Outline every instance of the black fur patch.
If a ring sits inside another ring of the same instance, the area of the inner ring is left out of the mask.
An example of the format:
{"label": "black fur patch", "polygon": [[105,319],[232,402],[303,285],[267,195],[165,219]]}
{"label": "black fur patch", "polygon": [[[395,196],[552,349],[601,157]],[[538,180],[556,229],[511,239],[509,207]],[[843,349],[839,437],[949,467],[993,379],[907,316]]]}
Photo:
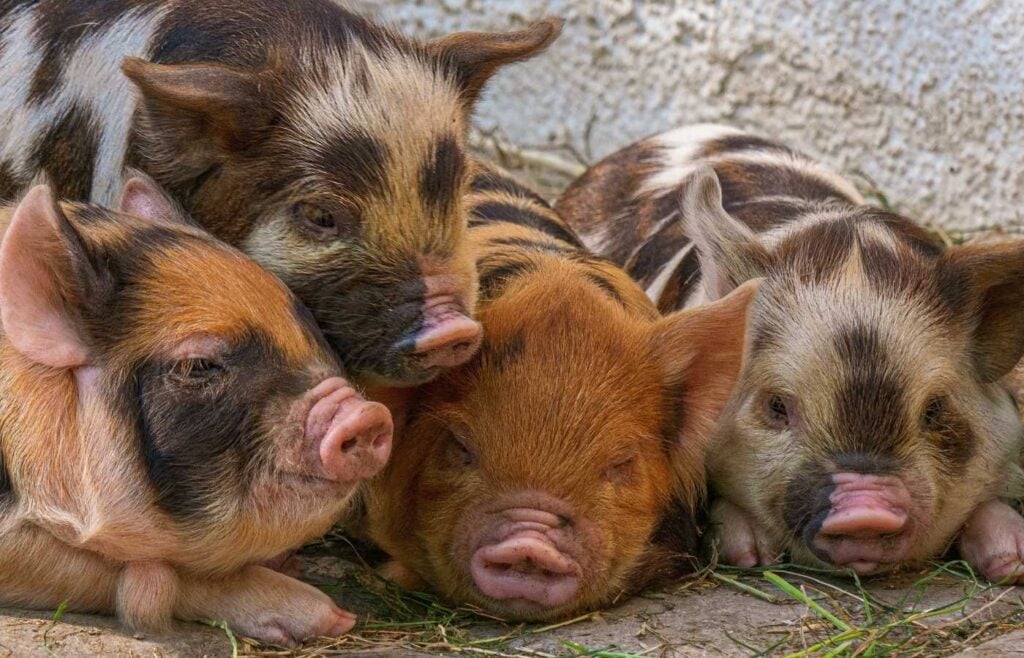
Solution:
{"label": "black fur patch", "polygon": [[681,381],[670,381],[665,383],[662,389],[661,403],[662,413],[661,431],[666,450],[688,438],[680,436],[685,416],[685,402],[688,391]]}
{"label": "black fur patch", "polygon": [[479,361],[480,367],[501,371],[508,367],[511,363],[519,359],[526,349],[526,339],[524,334],[520,331],[507,338],[500,341],[485,340],[482,346]]}
{"label": "black fur patch", "polygon": [[157,5],[156,0],[94,0],[90,2],[67,2],[56,0],[41,0],[33,14],[36,19],[34,35],[42,50],[40,64],[33,77],[28,96],[30,102],[39,102],[46,99],[57,86],[64,68],[80,43],[89,36],[104,32],[125,15],[129,10],[140,7]]}
{"label": "black fur patch", "polygon": [[671,274],[657,303],[659,311],[664,314],[683,309],[690,296],[701,284],[699,255],[695,249],[681,259]]}
{"label": "black fur patch", "polygon": [[518,277],[536,270],[536,264],[530,261],[512,261],[496,266],[482,266],[478,262],[480,294],[483,299],[494,299],[509,282]]}
{"label": "black fur patch", "polygon": [[465,155],[455,138],[451,135],[440,138],[434,145],[430,155],[422,167],[419,184],[421,197],[427,206],[435,209],[444,216],[452,211],[462,191],[462,181],[465,171]]}
{"label": "black fur patch", "polygon": [[589,271],[584,274],[589,281],[599,287],[605,293],[621,306],[625,307],[626,303],[618,290],[611,281],[605,278],[600,274],[596,272]]}
{"label": "black fur patch", "polygon": [[8,162],[0,162],[0,202],[11,201],[17,196],[22,187],[22,185],[15,175]]}
{"label": "black fur patch", "polygon": [[137,368],[123,395],[130,395],[137,408],[138,429],[144,461],[160,507],[177,518],[201,518],[216,502],[237,500],[247,494],[253,477],[272,447],[272,438],[263,434],[261,414],[271,396],[300,394],[304,389],[299,376],[284,367],[284,360],[269,339],[255,332],[222,357],[224,370],[214,375],[187,377],[176,372],[170,362],[147,362]]}
{"label": "black fur patch", "polygon": [[923,419],[923,429],[940,451],[944,464],[944,470],[953,475],[961,474],[975,454],[976,441],[970,426],[962,416],[951,405],[950,400],[940,398],[930,402]]}
{"label": "black fur patch", "polygon": [[346,195],[357,198],[364,198],[368,196],[383,196],[388,188],[388,163],[390,155],[387,146],[379,140],[361,131],[356,131],[337,136],[324,145],[320,155],[322,170],[328,172],[332,180],[339,181]]}
{"label": "black fur patch", "polygon": [[501,237],[490,241],[488,245],[514,247],[514,248],[543,253],[548,253],[560,256],[571,256],[577,253],[577,249],[561,244],[519,237]]}
{"label": "black fur patch", "polygon": [[905,436],[904,420],[907,412],[905,393],[906,385],[892,368],[881,339],[873,327],[858,324],[851,327],[842,328],[834,335],[833,342],[839,362],[839,372],[846,373],[845,382],[839,389],[835,403],[836,413],[833,426],[829,428],[830,439],[835,441],[834,453],[838,458],[847,453],[890,456]]}
{"label": "black fur patch", "polygon": [[0,450],[0,509],[1,511],[6,500],[13,496],[14,492],[12,480],[9,472],[6,466],[5,459],[2,450]]}
{"label": "black fur patch", "polygon": [[795,152],[784,145],[759,136],[747,134],[736,134],[721,137],[708,142],[702,150],[701,157],[722,156],[731,153],[753,151],[771,152],[789,155]]}
{"label": "black fur patch", "polygon": [[853,223],[846,221],[827,221],[814,224],[785,240],[778,249],[779,259],[792,274],[802,281],[809,283],[822,283],[834,277],[847,261],[858,242],[858,236]]}
{"label": "black fur patch", "polygon": [[538,212],[510,204],[495,201],[482,203],[472,208],[470,213],[480,220],[507,222],[536,229],[550,236],[577,247],[583,248],[581,241],[568,228],[552,218]]}
{"label": "black fur patch", "polygon": [[809,548],[813,550],[813,540],[818,533],[824,520],[828,515],[831,505],[830,497],[835,487],[829,474],[822,468],[813,464],[807,463],[800,467],[789,481],[784,497],[782,515],[785,523],[794,538],[802,541]]}
{"label": "black fur patch", "polygon": [[841,201],[850,202],[849,198],[841,191],[816,177],[807,175],[799,170],[784,166],[731,161],[725,161],[714,165],[721,184],[726,211],[734,203],[748,201],[757,197],[782,195],[815,201]]}
{"label": "black fur patch", "polygon": [[73,200],[88,200],[91,194],[93,174],[99,140],[97,123],[90,110],[76,106],[69,109],[65,116],[38,139],[32,148],[31,161],[35,169],[44,171],[47,175],[57,198]]}
{"label": "black fur patch", "polygon": [[501,192],[529,200],[542,206],[548,205],[546,201],[533,191],[511,178],[492,171],[482,171],[473,177],[470,186],[472,192],[480,193]]}

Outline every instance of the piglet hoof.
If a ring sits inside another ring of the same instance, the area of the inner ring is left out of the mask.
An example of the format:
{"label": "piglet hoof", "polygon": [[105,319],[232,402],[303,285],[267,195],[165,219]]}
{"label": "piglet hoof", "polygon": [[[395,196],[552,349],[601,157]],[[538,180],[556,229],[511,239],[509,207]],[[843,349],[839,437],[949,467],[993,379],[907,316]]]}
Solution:
{"label": "piglet hoof", "polygon": [[710,540],[712,548],[717,552],[722,563],[728,565],[743,568],[751,568],[768,565],[778,562],[779,552],[773,548],[772,543],[745,510],[724,499],[718,499],[712,505],[710,514],[711,520]]}
{"label": "piglet hoof", "polygon": [[277,572],[296,579],[302,579],[305,573],[305,564],[302,558],[293,551],[288,551],[263,562],[262,565]]}
{"label": "piglet hoof", "polygon": [[1004,584],[1024,584],[1024,518],[1008,504],[1000,500],[990,500],[978,506],[967,520],[959,540],[960,555],[979,573],[992,582]]}
{"label": "piglet hoof", "polygon": [[234,632],[266,644],[289,648],[319,637],[339,637],[351,630],[356,620],[354,615],[338,607],[329,596],[314,587],[262,566],[253,565],[223,580],[193,577],[184,585],[179,598],[180,616],[186,619],[212,619],[225,621]]}

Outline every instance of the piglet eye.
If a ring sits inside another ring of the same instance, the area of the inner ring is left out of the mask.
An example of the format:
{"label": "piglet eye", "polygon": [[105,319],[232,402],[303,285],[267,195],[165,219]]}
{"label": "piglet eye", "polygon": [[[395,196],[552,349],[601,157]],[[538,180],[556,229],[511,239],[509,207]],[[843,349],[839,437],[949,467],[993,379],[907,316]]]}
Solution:
{"label": "piglet eye", "polygon": [[474,466],[476,462],[476,456],[465,440],[461,438],[453,432],[448,432],[449,442],[449,452],[455,465],[466,468]]}
{"label": "piglet eye", "polygon": [[765,413],[768,423],[773,427],[781,429],[790,426],[790,410],[786,401],[781,395],[773,394],[766,398],[765,405]]}
{"label": "piglet eye", "polygon": [[306,228],[314,231],[322,235],[345,235],[354,232],[357,226],[357,221],[355,215],[352,211],[338,207],[330,208],[313,203],[303,201],[295,204],[292,208],[291,212],[294,218]]}
{"label": "piglet eye", "polygon": [[223,373],[224,369],[224,365],[210,358],[189,358],[177,361],[171,368],[171,375],[179,379],[189,381],[205,381],[216,377]]}
{"label": "piglet eye", "polygon": [[605,472],[605,479],[611,482],[620,484],[629,480],[633,472],[636,461],[636,455],[621,458],[614,462]]}
{"label": "piglet eye", "polygon": [[925,408],[923,416],[923,421],[927,427],[934,429],[941,426],[945,415],[946,408],[944,400],[940,397],[933,397]]}

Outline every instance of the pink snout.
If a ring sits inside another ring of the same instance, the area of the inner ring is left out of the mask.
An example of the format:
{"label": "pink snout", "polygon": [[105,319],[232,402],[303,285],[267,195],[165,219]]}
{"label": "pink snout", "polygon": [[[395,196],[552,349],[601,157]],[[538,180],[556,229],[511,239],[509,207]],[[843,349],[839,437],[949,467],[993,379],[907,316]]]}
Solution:
{"label": "pink snout", "polygon": [[312,394],[317,401],[311,408],[306,421],[305,436],[308,445],[318,454],[320,469],[327,479],[347,483],[372,477],[384,467],[390,454],[393,428],[391,415],[383,404],[366,401],[345,379],[333,377],[324,381],[313,390]]}
{"label": "pink snout", "polygon": [[478,348],[482,339],[482,329],[480,324],[467,316],[459,302],[452,295],[442,295],[437,297],[427,299],[423,310],[423,327],[416,337],[412,353],[418,364],[425,369],[434,368],[450,368],[466,362],[472,357]]}
{"label": "pink snout", "polygon": [[515,509],[504,512],[507,519],[499,531],[495,542],[480,546],[472,556],[470,570],[476,586],[485,596],[502,601],[523,601],[552,609],[571,602],[580,588],[581,568],[574,558],[558,546],[548,533],[559,528],[564,522],[560,517],[540,510],[526,509]]}
{"label": "pink snout", "polygon": [[861,574],[870,574],[879,571],[881,565],[893,564],[904,560],[912,548],[912,527],[910,511],[913,503],[910,493],[901,479],[893,476],[879,476],[854,473],[840,473],[833,475],[834,488],[830,497],[830,509],[813,541],[814,547],[825,554],[835,565],[848,567]]}

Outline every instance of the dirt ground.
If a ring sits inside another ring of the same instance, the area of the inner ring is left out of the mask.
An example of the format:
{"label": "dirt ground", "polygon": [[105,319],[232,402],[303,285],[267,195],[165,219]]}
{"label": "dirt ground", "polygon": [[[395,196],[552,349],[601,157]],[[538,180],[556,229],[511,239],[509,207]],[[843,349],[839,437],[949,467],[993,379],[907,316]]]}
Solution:
{"label": "dirt ground", "polygon": [[[841,630],[810,607],[768,583],[764,574],[726,572],[684,582],[628,600],[614,608],[559,627],[511,626],[472,617],[440,618],[437,629],[412,630],[389,618],[375,598],[353,578],[361,569],[334,557],[310,557],[310,578],[331,593],[343,605],[361,613],[361,625],[352,637],[288,652],[254,646],[237,638],[239,655],[286,656],[342,655],[349,656],[413,656],[444,655],[507,656],[655,656],[668,657],[787,655],[849,655],[888,627],[890,644],[909,643],[903,649],[874,655],[953,655],[966,657],[1024,655],[1024,588],[989,588],[955,574],[938,575],[926,583],[915,583],[922,574],[911,574],[867,584],[865,590],[876,615],[870,622],[864,615],[864,594],[848,581],[779,568],[776,572],[841,622],[862,634],[843,650],[842,642],[814,651],[816,645]],[[166,636],[129,635],[121,631],[113,619],[67,613],[55,622],[51,613],[0,610],[0,656],[232,656],[232,640],[223,630],[200,624],[179,624]],[[919,647],[910,638],[927,638]]]}

